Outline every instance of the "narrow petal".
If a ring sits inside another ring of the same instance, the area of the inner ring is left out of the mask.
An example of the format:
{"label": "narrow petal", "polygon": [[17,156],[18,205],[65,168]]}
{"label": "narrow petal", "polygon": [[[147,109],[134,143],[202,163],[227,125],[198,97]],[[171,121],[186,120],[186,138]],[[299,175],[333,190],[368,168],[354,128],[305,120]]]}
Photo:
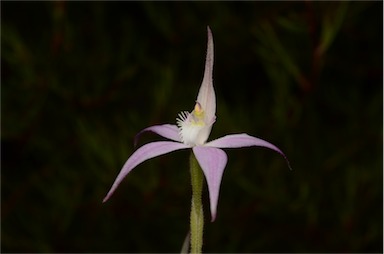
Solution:
{"label": "narrow petal", "polygon": [[213,38],[212,33],[209,27],[207,27],[208,35],[207,51],[206,58],[205,69],[202,84],[199,91],[197,99],[205,113],[206,118],[208,123],[213,123],[215,118],[216,106],[216,101],[215,94],[213,86],[213,78],[212,71],[213,73],[214,53],[214,49]]}
{"label": "narrow petal", "polygon": [[264,140],[251,136],[247,134],[243,133],[244,134],[237,134],[227,135],[225,136],[209,142],[205,144],[205,146],[221,148],[239,148],[243,147],[256,146],[265,147],[273,150],[279,153],[284,157],[288,164],[288,166],[291,170],[291,167],[287,158],[283,152],[278,148],[274,145]]}
{"label": "narrow petal", "polygon": [[227,157],[226,153],[222,150],[217,148],[212,147],[200,146],[193,147],[193,151],[199,164],[203,171],[207,182],[209,193],[210,201],[211,219],[212,223],[215,220],[220,187],[222,177],[227,161]]}
{"label": "narrow petal", "polygon": [[134,144],[136,147],[139,137],[145,132],[150,131],[155,133],[161,136],[177,142],[182,142],[179,133],[179,128],[175,125],[167,124],[163,124],[165,125],[157,125],[149,127],[146,128],[141,131],[135,136]]}
{"label": "narrow petal", "polygon": [[149,143],[141,147],[132,154],[126,162],[123,167],[112,186],[110,190],[102,202],[106,202],[114,192],[118,186],[125,177],[131,170],[144,161],[152,158],[158,156],[177,150],[189,148],[191,147],[184,144],[168,141],[160,141],[158,142]]}

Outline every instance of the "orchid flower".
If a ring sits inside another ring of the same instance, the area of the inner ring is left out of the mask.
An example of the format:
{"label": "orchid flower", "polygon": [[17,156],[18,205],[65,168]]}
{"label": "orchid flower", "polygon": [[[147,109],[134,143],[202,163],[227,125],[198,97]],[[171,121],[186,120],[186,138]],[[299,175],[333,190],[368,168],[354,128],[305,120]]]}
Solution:
{"label": "orchid flower", "polygon": [[227,163],[227,155],[221,148],[237,148],[255,146],[265,147],[273,150],[281,154],[287,161],[289,167],[289,163],[283,152],[274,145],[264,140],[249,135],[244,133],[228,135],[209,142],[207,142],[208,138],[216,119],[216,101],[212,77],[213,67],[214,45],[211,30],[207,26],[208,34],[208,41],[204,75],[194,108],[190,113],[186,111],[179,113],[177,120],[177,125],[168,124],[151,126],[138,133],[135,139],[135,145],[138,138],[142,133],[150,131],[172,141],[159,141],[146,144],[137,149],[128,159],[121,170],[103,202],[108,200],[122,181],[131,170],[141,163],[149,159],[178,150],[191,148],[205,176],[208,187],[210,201],[211,221],[215,220],[220,187],[223,172]]}

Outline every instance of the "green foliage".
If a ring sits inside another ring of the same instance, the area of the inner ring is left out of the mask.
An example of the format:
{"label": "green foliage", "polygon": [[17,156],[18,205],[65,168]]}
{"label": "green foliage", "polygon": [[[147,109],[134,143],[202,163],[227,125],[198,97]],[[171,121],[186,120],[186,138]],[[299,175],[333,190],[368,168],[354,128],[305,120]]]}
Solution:
{"label": "green foliage", "polygon": [[[223,177],[216,221],[205,225],[203,252],[382,252],[383,223],[382,166],[382,102],[383,98],[382,63],[382,2],[67,2],[50,2],[2,2],[1,43],[2,76],[1,103],[2,186],[1,235],[2,252],[178,252],[188,231],[191,194],[187,152],[180,151],[147,161],[133,170],[106,205],[101,202],[125,161],[134,152],[133,141],[136,132],[153,124],[174,123],[178,112],[192,109],[202,79],[206,46],[206,26],[211,25],[215,44],[214,84],[217,96],[217,120],[210,139],[230,133],[244,132],[271,141],[285,152],[294,170],[289,171],[283,159],[277,154],[265,149],[253,148],[227,151],[229,160]],[[204,218],[210,218],[207,188],[203,188]],[[139,145],[161,138],[148,134],[142,138]]]}

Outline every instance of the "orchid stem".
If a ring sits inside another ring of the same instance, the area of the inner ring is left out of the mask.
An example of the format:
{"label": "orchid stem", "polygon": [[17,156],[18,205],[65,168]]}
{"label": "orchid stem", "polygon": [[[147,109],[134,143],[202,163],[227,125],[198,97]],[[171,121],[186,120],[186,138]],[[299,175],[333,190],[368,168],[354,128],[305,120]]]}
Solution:
{"label": "orchid stem", "polygon": [[203,180],[203,173],[192,151],[190,157],[190,167],[191,177],[192,191],[191,212],[190,219],[191,239],[190,237],[191,245],[191,253],[201,253],[203,240],[203,236],[204,218],[202,201],[201,196],[202,198]]}

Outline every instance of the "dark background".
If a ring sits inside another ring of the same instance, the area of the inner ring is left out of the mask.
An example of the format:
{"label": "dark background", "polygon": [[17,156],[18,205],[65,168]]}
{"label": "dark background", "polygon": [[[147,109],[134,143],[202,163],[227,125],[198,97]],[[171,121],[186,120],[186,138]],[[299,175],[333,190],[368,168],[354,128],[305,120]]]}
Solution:
{"label": "dark background", "polygon": [[[383,177],[382,173],[383,111],[383,65],[382,2],[76,2],[2,2],[1,10],[1,252],[179,252],[188,229],[191,192],[188,164],[189,151],[179,151],[147,161],[134,169],[106,204],[101,203],[125,161],[134,151],[133,136],[142,129],[155,124],[174,123],[179,111],[192,110],[203,75],[207,37],[206,26],[211,26],[215,44],[214,84],[217,97],[217,118],[210,140],[230,133],[247,133],[270,141],[285,152],[294,170],[290,171],[281,156],[269,149],[249,148],[227,150],[229,161],[223,177],[216,222],[210,223],[206,185],[203,198],[206,222],[204,240],[204,252],[383,252]],[[148,133],[139,144],[162,139]]]}

